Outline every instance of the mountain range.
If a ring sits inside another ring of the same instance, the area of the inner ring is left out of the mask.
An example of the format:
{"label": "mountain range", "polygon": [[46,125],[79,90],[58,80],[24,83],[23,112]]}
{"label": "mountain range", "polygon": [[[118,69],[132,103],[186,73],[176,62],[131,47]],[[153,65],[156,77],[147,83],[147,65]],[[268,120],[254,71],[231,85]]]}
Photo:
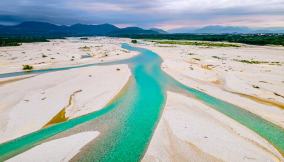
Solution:
{"label": "mountain range", "polygon": [[106,36],[110,35],[113,36],[117,35],[138,34],[160,34],[160,32],[164,32],[163,30],[159,29],[152,30],[150,29],[148,30],[137,27],[132,27],[120,28],[115,26],[111,24],[89,25],[83,24],[75,24],[70,26],[62,25],[57,25],[49,23],[43,22],[34,22],[30,21],[32,22],[24,22],[17,25],[11,26],[6,26],[0,25],[0,35],[4,36],[7,35],[16,35],[33,36]]}
{"label": "mountain range", "polygon": [[217,25],[213,26],[207,26],[199,28],[182,28],[170,30],[167,32],[172,33],[184,33],[201,34],[247,34],[266,33],[284,33],[284,28],[252,28],[236,26],[222,26]]}
{"label": "mountain range", "polygon": [[61,37],[68,36],[115,36],[132,35],[159,34],[178,33],[201,34],[245,34],[268,33],[284,33],[284,28],[270,28],[252,29],[247,27],[229,26],[207,26],[200,28],[183,28],[166,31],[156,28],[144,29],[137,27],[132,27],[120,28],[111,24],[88,25],[84,24],[75,24],[70,26],[62,25],[57,25],[45,22],[40,22],[30,21],[28,22],[24,22],[17,25],[9,26],[0,25],[0,36],[10,36],[8,35],[17,36],[39,36],[58,37],[63,36]]}

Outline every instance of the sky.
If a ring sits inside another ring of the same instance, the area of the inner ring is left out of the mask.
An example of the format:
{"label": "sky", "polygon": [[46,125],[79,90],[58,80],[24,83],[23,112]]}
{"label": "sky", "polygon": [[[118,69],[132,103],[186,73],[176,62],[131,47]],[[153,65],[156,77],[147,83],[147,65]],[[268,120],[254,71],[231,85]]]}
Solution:
{"label": "sky", "polygon": [[41,21],[64,25],[71,25],[76,23],[95,24],[110,23],[120,27],[133,26],[137,26],[147,28],[155,27],[167,30],[179,28],[193,28],[211,25],[238,26],[244,26],[256,28],[267,27],[284,27],[284,0],[0,0],[0,24],[11,25],[26,21]]}

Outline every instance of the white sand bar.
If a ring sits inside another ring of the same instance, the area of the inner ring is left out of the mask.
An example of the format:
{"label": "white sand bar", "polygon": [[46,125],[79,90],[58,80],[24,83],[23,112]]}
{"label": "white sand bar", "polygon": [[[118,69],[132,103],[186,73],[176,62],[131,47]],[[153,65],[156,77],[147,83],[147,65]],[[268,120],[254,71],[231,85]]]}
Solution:
{"label": "white sand bar", "polygon": [[[54,72],[43,74],[38,76],[23,80],[4,85],[0,87],[0,103],[2,103],[0,107],[0,124],[0,143],[40,129],[46,124],[64,108],[68,106],[66,110],[66,117],[70,119],[76,117],[99,110],[105,106],[125,85],[131,75],[127,65],[115,65],[111,66],[98,66]],[[75,94],[72,98],[72,105],[69,105],[71,94]]]}
{"label": "white sand bar", "polygon": [[121,47],[121,43],[131,41],[127,39],[109,38],[103,37],[89,37],[89,40],[80,40],[80,38],[54,39],[49,42],[24,43],[20,46],[6,47],[0,47],[0,73],[4,73],[18,71],[22,71],[22,65],[32,65],[36,69],[44,69],[54,67],[61,67],[84,64],[91,63],[110,61],[119,60],[127,58],[134,56],[134,52],[130,52],[122,48]]}
{"label": "white sand bar", "polygon": [[[146,45],[139,45],[139,46],[150,49],[158,54],[163,59],[162,68],[163,70],[177,80],[188,86],[204,92],[210,95],[241,107],[255,114],[284,128],[284,47],[262,46],[255,46],[243,45],[240,47],[207,47],[197,46],[175,45],[163,45],[146,42]],[[241,62],[242,60],[251,61],[257,61],[260,63],[247,63]],[[252,98],[240,95],[241,94],[253,97]],[[282,105],[282,108],[277,106],[277,104]]]}
{"label": "white sand bar", "polygon": [[180,94],[169,92],[164,112],[152,139],[148,149],[142,161],[145,162],[161,161],[166,162],[177,162],[190,161],[194,162],[219,161],[229,161],[233,162],[246,161],[259,161],[257,162],[279,161],[284,160],[274,147],[255,133],[238,123],[224,115],[205,105],[201,102],[191,98],[180,95]]}
{"label": "white sand bar", "polygon": [[[112,99],[116,96],[125,85],[129,79],[131,73],[127,65],[121,65],[100,66],[96,66],[73,69],[48,73],[37,75],[32,74],[25,76],[2,78],[0,80],[0,143],[11,140],[26,134],[33,132],[42,128],[60,112],[65,109],[65,118],[69,119],[100,110]],[[91,37],[87,40],[81,40],[78,38],[71,38],[55,40],[49,40],[51,42],[29,43],[14,47],[0,47],[0,73],[4,73],[22,71],[22,64],[32,65],[35,70],[40,69],[74,66],[110,61],[115,61],[129,58],[135,56],[137,52],[130,52],[120,47],[121,43],[131,41],[126,39],[99,37]]]}
{"label": "white sand bar", "polygon": [[6,161],[9,162],[67,162],[78,153],[79,153],[81,148],[83,147],[89,142],[96,138],[99,134],[100,133],[96,131],[92,131],[90,132],[84,132],[73,135],[66,137],[46,142],[39,145],[8,160]]}

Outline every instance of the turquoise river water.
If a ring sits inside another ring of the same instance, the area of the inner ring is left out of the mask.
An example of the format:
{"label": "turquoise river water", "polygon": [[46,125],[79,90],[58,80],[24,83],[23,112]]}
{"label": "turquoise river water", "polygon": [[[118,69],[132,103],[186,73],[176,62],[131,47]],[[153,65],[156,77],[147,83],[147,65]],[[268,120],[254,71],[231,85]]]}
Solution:
{"label": "turquoise river water", "polygon": [[226,102],[184,85],[174,79],[162,71],[160,67],[162,60],[158,55],[151,51],[146,49],[133,47],[127,44],[122,44],[123,48],[133,51],[138,51],[140,54],[130,59],[108,63],[96,64],[41,70],[35,70],[29,73],[23,72],[0,74],[0,78],[11,77],[30,74],[39,74],[76,68],[114,64],[128,64],[132,72],[132,76],[128,83],[116,98],[110,103],[100,110],[89,114],[60,123],[51,126],[7,142],[0,145],[0,161],[4,161],[37,145],[46,141],[87,130],[96,130],[100,132],[100,136],[85,146],[79,154],[74,157],[71,161],[135,161],[140,161],[146,150],[162,112],[166,99],[166,91],[169,90],[190,94],[216,110],[226,115],[254,131],[271,143],[283,156],[284,150],[284,130],[276,125],[262,118],[239,107]]}

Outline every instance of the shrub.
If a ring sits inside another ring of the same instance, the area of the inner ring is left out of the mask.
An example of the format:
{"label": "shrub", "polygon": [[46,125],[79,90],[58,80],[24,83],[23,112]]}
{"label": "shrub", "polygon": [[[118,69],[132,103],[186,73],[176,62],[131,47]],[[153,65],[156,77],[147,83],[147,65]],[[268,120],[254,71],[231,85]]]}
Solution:
{"label": "shrub", "polygon": [[133,44],[137,43],[137,40],[131,40],[131,43],[135,43]]}
{"label": "shrub", "polygon": [[23,70],[31,71],[33,68],[33,66],[29,65],[23,65],[23,69],[22,67]]}

